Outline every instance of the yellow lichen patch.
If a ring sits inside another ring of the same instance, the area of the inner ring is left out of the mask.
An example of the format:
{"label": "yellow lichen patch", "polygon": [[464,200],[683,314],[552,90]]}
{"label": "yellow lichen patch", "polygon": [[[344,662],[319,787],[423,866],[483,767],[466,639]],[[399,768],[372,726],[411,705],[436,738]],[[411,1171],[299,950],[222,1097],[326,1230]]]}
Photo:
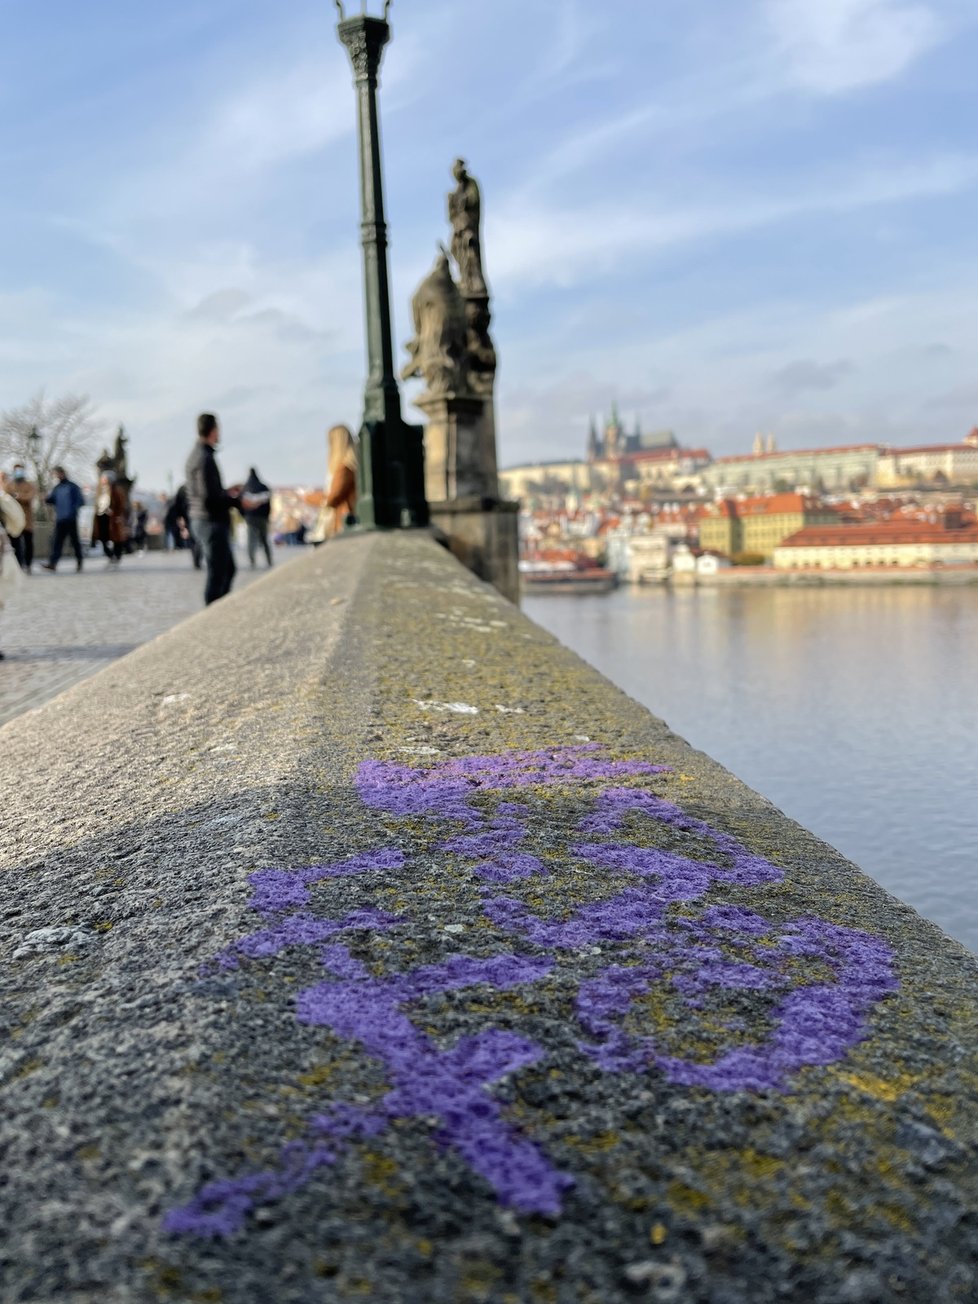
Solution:
{"label": "yellow lichen patch", "polygon": [[16,1081],[21,1080],[40,1070],[43,1066],[43,1061],[36,1059],[31,1059],[22,1064],[16,1072],[11,1077],[10,1081]]}
{"label": "yellow lichen patch", "polygon": [[886,1204],[878,1206],[877,1211],[882,1218],[899,1231],[908,1236],[913,1234],[915,1226],[912,1220],[905,1211],[895,1206]]}
{"label": "yellow lichen patch", "polygon": [[267,821],[272,822],[279,821],[282,817],[280,813],[276,811],[270,811],[263,814],[262,818]]}
{"label": "yellow lichen patch", "polygon": [[104,933],[111,931],[114,925],[112,921],[104,921],[95,925],[95,930]]}
{"label": "yellow lichen patch", "polygon": [[852,1074],[840,1074],[841,1079],[858,1090],[878,1100],[888,1103],[894,1103],[913,1086],[916,1080],[908,1075],[901,1075],[889,1082],[869,1073],[854,1073]]}
{"label": "yellow lichen patch", "polygon": [[499,1281],[499,1270],[493,1265],[486,1261],[468,1262],[460,1283],[463,1290],[477,1298],[481,1296],[485,1299],[486,1293]]}
{"label": "yellow lichen patch", "polygon": [[712,1203],[709,1197],[703,1192],[678,1181],[674,1181],[668,1186],[667,1197],[670,1204],[678,1212],[692,1215],[700,1213]]}
{"label": "yellow lichen patch", "polygon": [[334,1077],[336,1073],[336,1065],[323,1065],[299,1076],[298,1081],[304,1088],[317,1088],[327,1085]]}
{"label": "yellow lichen patch", "polygon": [[397,1164],[392,1158],[375,1151],[365,1151],[362,1156],[362,1166],[366,1181],[383,1194],[389,1196],[396,1196],[403,1193],[403,1183],[397,1180],[400,1170]]}
{"label": "yellow lichen patch", "polygon": [[574,1136],[566,1139],[565,1144],[585,1155],[597,1155],[606,1153],[620,1146],[621,1139],[616,1133],[606,1132],[585,1138]]}
{"label": "yellow lichen patch", "polygon": [[660,1246],[664,1244],[668,1237],[668,1230],[662,1223],[657,1223],[650,1229],[649,1236],[650,1243],[654,1246]]}

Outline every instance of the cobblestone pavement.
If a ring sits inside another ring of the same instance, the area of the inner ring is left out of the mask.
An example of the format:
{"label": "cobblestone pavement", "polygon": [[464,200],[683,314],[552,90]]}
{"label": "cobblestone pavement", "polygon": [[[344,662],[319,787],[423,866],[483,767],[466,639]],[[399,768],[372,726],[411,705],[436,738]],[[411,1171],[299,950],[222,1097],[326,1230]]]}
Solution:
{"label": "cobblestone pavement", "polygon": [[[203,605],[204,574],[194,570],[188,552],[164,554],[152,553],[124,558],[118,567],[109,565],[101,556],[87,556],[82,573],[76,573],[74,556],[63,559],[57,573],[44,572],[38,564],[0,615],[0,647],[7,657],[0,665],[0,725],[40,705],[199,611]],[[266,572],[263,565],[252,572],[244,555],[239,551],[235,591]]]}

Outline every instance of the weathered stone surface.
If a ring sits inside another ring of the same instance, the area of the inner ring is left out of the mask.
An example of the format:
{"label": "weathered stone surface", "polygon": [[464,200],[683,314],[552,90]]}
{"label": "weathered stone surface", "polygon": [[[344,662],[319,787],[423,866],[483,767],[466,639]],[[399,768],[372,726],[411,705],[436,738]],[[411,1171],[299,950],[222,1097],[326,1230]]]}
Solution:
{"label": "weathered stone surface", "polygon": [[2,1146],[0,1294],[5,1301],[560,1301],[974,1300],[978,1295],[978,964],[967,953],[608,684],[422,536],[403,534],[342,539],[209,610],[0,734],[5,816],[0,924]]}

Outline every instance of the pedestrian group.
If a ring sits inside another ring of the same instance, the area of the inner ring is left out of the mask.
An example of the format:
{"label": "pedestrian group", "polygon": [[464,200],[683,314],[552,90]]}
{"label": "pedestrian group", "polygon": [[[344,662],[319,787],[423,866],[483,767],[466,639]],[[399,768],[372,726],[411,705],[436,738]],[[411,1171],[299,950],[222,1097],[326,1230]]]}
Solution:
{"label": "pedestrian group", "polygon": [[[190,549],[195,567],[206,571],[204,599],[207,606],[230,592],[236,571],[232,540],[232,509],[241,515],[247,527],[247,553],[252,569],[262,555],[268,568],[274,563],[270,537],[271,490],[252,466],[244,483],[224,488],[216,457],[221,431],[216,415],[204,412],[197,419],[197,439],[185,466],[185,481],[168,504],[163,523],[168,546]],[[35,508],[39,486],[28,477],[23,462],[14,462],[9,475],[0,476],[0,608],[24,573],[31,574],[34,561]],[[313,531],[307,537],[305,524],[297,518],[288,522],[287,542],[321,544],[356,523],[357,445],[348,427],[339,424],[328,431],[327,474],[320,511]],[[147,540],[147,510],[137,502],[130,511],[128,496],[113,470],[101,472],[93,501],[91,545],[100,545],[109,564],[116,567],[131,549],[144,550]],[[43,570],[55,572],[68,545],[74,556],[78,573],[85,564],[77,519],[86,499],[62,465],[51,468],[56,482],[43,499],[53,510],[53,535],[48,559],[41,564]]]}

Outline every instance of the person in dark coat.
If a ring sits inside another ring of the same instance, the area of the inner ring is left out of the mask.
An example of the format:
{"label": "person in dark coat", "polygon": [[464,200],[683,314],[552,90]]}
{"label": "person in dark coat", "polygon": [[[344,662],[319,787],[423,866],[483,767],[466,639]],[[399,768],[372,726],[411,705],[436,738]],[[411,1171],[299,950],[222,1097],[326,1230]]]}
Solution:
{"label": "person in dark coat", "polygon": [[214,452],[220,440],[220,428],[216,417],[209,412],[198,416],[198,440],[186,463],[186,482],[191,529],[201,545],[207,570],[204,598],[206,606],[230,593],[236,571],[231,538],[231,509],[238,506],[239,494],[224,488]]}
{"label": "person in dark coat", "polygon": [[181,484],[168,506],[164,520],[164,526],[172,541],[174,549],[191,548],[195,569],[201,569],[203,564],[202,549],[200,543],[193,534],[190,521],[190,514],[186,485]]}
{"label": "person in dark coat", "polygon": [[95,498],[92,532],[92,546],[101,543],[106,557],[110,562],[118,563],[126,549],[128,538],[128,529],[126,496],[112,472],[102,472]]}
{"label": "person in dark coat", "polygon": [[258,475],[256,470],[253,466],[243,487],[241,501],[242,513],[247,525],[247,546],[250,565],[253,570],[256,565],[256,556],[259,548],[264,552],[268,567],[272,567],[273,559],[268,535],[271,506],[271,491]]}
{"label": "person in dark coat", "polygon": [[84,497],[78,485],[69,479],[63,467],[57,465],[54,469],[56,484],[46,497],[44,502],[55,507],[55,532],[49,560],[42,564],[42,569],[54,571],[61,557],[65,542],[70,542],[75,554],[77,572],[82,570],[83,560],[77,520],[78,512],[84,504]]}

